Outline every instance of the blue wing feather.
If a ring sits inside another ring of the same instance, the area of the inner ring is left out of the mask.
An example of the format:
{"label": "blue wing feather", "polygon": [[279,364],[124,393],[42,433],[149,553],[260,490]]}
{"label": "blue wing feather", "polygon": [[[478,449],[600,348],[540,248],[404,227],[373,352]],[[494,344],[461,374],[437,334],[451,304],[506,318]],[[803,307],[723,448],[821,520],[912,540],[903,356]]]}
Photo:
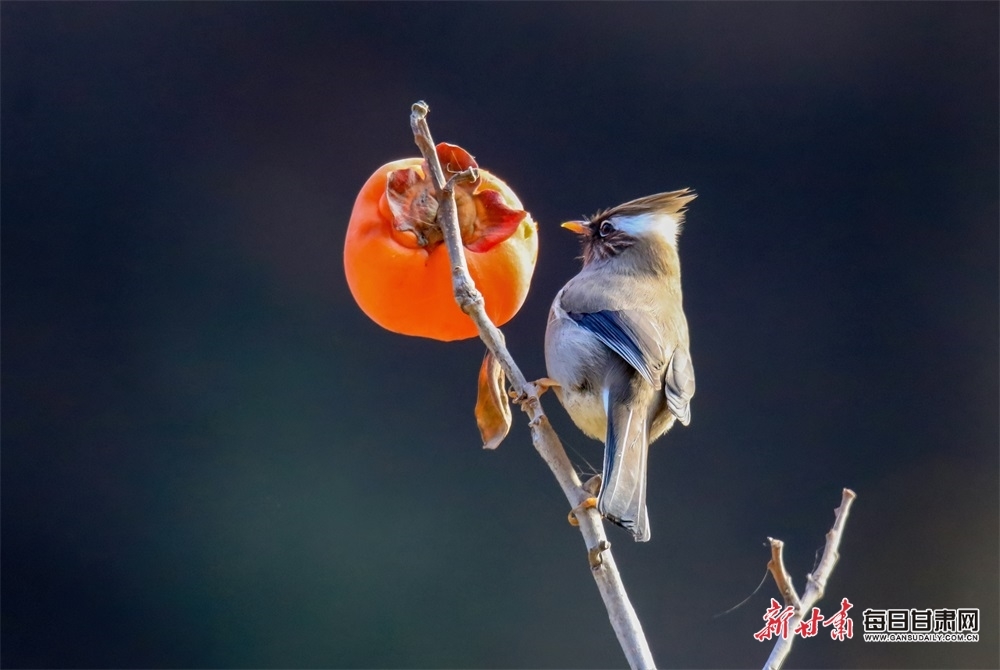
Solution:
{"label": "blue wing feather", "polygon": [[607,346],[619,355],[657,389],[661,388],[662,382],[653,368],[650,352],[645,351],[641,345],[642,338],[628,318],[621,312],[606,310],[592,313],[566,313],[572,320],[596,336]]}

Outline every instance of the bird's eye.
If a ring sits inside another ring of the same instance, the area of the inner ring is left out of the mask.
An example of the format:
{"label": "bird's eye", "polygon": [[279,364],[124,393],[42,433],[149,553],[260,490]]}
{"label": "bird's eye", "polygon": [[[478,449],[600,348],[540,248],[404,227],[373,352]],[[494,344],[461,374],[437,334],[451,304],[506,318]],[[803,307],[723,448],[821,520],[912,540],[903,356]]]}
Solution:
{"label": "bird's eye", "polygon": [[604,237],[610,234],[614,231],[614,227],[610,221],[611,220],[606,220],[601,223],[599,230],[599,234]]}

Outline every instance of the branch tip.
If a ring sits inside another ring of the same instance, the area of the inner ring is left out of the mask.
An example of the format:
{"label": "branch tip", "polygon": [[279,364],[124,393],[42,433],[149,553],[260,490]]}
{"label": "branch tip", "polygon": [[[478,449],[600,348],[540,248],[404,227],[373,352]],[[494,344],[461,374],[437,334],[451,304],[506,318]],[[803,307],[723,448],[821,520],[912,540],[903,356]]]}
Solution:
{"label": "branch tip", "polygon": [[772,557],[766,566],[773,576],[786,605],[792,605],[796,612],[801,611],[801,601],[793,585],[792,580],[783,562],[783,553],[784,541],[769,537],[768,540],[771,546]]}

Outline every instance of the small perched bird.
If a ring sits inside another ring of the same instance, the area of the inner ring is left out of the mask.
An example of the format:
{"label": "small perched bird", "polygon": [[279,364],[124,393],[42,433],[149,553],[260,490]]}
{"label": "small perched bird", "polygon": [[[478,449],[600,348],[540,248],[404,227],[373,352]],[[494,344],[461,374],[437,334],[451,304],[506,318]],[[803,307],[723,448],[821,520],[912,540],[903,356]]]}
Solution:
{"label": "small perched bird", "polygon": [[687,188],[640,198],[603,211],[584,221],[568,221],[561,226],[582,235],[583,269],[557,293],[550,311],[545,338],[547,381],[576,425],[588,436],[605,441],[602,481],[597,503],[599,513],[630,531],[637,542],[651,539],[646,507],[647,451],[650,443],[671,428],[676,419],[686,426],[690,419],[690,403],[695,391],[695,379],[689,349],[688,327],[683,308],[677,243],[685,206],[697,196]]}

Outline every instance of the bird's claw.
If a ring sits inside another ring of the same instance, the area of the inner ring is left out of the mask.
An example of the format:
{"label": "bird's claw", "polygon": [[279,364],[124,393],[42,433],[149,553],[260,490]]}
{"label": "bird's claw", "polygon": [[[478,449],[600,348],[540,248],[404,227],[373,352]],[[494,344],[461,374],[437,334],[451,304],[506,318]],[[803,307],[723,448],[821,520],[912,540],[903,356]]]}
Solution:
{"label": "bird's claw", "polygon": [[545,392],[551,388],[561,386],[558,382],[549,377],[544,377],[532,382],[536,390],[536,397],[541,397]]}
{"label": "bird's claw", "polygon": [[577,507],[570,511],[568,515],[568,521],[571,526],[579,526],[579,521],[576,515],[578,511],[596,508],[597,506],[597,497],[588,497]]}
{"label": "bird's claw", "polygon": [[531,397],[527,392],[518,390],[512,387],[507,389],[507,394],[513,404],[521,405]]}

